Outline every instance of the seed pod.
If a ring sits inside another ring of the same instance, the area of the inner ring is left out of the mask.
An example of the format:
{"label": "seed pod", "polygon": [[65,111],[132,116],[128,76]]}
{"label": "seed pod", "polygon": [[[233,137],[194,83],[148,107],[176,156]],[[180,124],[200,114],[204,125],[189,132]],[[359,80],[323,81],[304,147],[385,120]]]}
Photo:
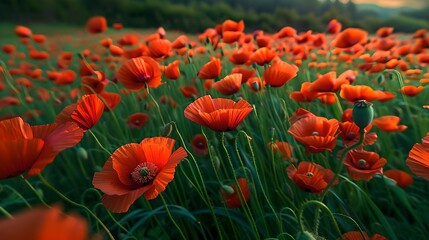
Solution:
{"label": "seed pod", "polygon": [[372,106],[373,104],[364,100],[358,100],[354,105],[352,112],[352,118],[355,124],[362,130],[368,126],[373,120],[374,116],[374,110]]}

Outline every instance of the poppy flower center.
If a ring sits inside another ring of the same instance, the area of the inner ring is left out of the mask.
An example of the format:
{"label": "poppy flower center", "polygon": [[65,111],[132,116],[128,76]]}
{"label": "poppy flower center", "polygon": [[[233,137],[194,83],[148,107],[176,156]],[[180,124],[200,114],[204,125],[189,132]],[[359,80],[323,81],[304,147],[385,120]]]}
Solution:
{"label": "poppy flower center", "polygon": [[311,134],[314,136],[318,136],[319,134],[319,132],[315,131]]}
{"label": "poppy flower center", "polygon": [[315,175],[311,172],[307,172],[305,175],[308,177],[312,177]]}
{"label": "poppy flower center", "polygon": [[369,165],[366,160],[362,159],[359,159],[357,163],[358,166],[356,166],[360,169],[368,169],[369,167]]}
{"label": "poppy flower center", "polygon": [[134,182],[144,185],[149,183],[153,181],[156,176],[158,172],[158,167],[154,164],[150,162],[146,162],[139,164],[130,175]]}
{"label": "poppy flower center", "polygon": [[350,132],[346,135],[346,139],[349,140],[353,140],[356,136],[357,135],[353,132]]}
{"label": "poppy flower center", "polygon": [[204,146],[205,145],[201,142],[198,142],[197,145],[198,148],[203,148]]}

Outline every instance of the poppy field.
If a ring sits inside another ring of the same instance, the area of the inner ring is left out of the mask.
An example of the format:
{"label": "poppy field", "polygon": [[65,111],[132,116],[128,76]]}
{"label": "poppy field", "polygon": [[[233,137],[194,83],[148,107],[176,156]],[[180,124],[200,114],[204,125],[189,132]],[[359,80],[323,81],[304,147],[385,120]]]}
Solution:
{"label": "poppy field", "polygon": [[9,37],[0,39],[0,235],[2,239],[304,239],[425,239],[429,233],[429,101],[427,85],[429,81],[429,33],[423,28],[412,34],[402,34],[387,26],[372,34],[361,28],[343,28],[341,22],[334,19],[327,24],[325,32],[299,32],[288,25],[273,34],[262,31],[246,32],[244,21],[226,20],[197,35],[189,35],[162,28],[143,32],[94,16],[84,26],[69,33],[37,32],[26,26],[14,26]]}

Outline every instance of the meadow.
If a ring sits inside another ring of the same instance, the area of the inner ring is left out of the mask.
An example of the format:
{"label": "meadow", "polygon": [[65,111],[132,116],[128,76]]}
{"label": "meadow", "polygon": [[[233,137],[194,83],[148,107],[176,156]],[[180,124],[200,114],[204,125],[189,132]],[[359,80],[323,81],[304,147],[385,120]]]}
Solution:
{"label": "meadow", "polygon": [[429,198],[429,101],[427,85],[429,81],[429,34],[423,28],[412,34],[400,34],[387,25],[373,34],[358,28],[343,28],[340,22],[332,20],[323,32],[298,32],[288,25],[273,34],[259,30],[247,34],[244,21],[226,20],[195,36],[162,28],[148,30],[130,29],[120,23],[108,23],[104,16],[90,18],[83,28],[42,25],[28,27],[9,24],[0,26],[0,211],[0,235],[4,239],[280,239],[424,239],[429,233]]}

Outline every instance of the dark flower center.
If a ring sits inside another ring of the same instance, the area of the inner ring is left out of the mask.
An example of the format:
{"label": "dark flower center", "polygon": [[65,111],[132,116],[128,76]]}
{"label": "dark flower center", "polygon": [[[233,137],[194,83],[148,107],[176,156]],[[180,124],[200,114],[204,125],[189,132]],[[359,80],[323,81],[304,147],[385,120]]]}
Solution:
{"label": "dark flower center", "polygon": [[158,172],[158,167],[154,164],[150,162],[146,162],[139,164],[130,175],[134,182],[144,185],[145,185],[153,181],[156,176]]}

